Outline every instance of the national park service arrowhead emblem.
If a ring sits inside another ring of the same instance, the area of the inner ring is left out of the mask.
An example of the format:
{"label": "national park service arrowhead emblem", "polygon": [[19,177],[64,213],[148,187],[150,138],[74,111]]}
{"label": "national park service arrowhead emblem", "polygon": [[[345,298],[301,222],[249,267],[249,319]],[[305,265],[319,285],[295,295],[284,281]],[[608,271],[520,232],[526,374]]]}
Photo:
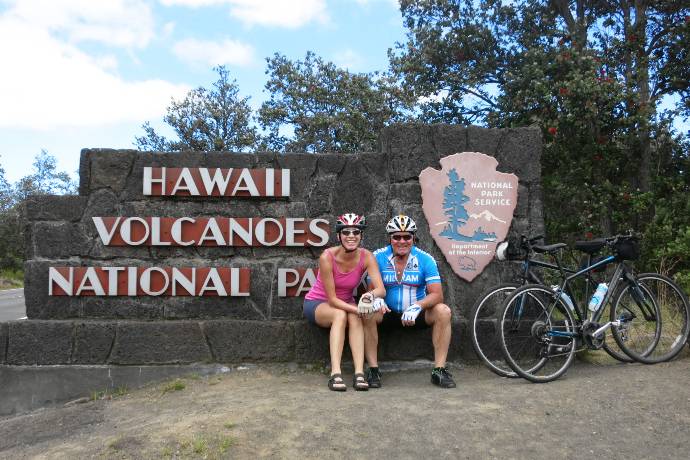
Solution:
{"label": "national park service arrowhead emblem", "polygon": [[498,161],[492,157],[478,152],[463,152],[444,157],[440,161],[442,169],[438,170],[428,167],[421,172],[419,179],[422,191],[423,209],[432,236],[456,274],[467,281],[471,281],[480,274],[493,258],[497,244],[506,238],[517,202],[518,178],[515,174],[497,172]]}

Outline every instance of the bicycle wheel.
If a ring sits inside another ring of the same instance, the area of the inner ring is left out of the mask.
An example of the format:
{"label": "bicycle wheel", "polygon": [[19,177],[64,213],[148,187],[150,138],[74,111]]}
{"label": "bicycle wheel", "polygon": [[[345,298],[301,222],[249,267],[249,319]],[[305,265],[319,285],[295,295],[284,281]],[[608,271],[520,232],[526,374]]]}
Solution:
{"label": "bicycle wheel", "polygon": [[646,364],[652,364],[673,359],[682,349],[690,332],[690,306],[687,298],[679,286],[669,278],[659,274],[646,273],[635,276],[639,289],[629,284],[625,285],[618,294],[614,302],[615,310],[612,311],[611,320],[622,319],[623,325],[611,328],[617,343],[631,358]]}
{"label": "bicycle wheel", "polygon": [[486,367],[499,376],[513,378],[518,376],[504,360],[499,341],[497,327],[499,314],[502,310],[502,305],[506,299],[519,285],[512,282],[495,286],[484,292],[478,299],[472,309],[470,329],[472,344],[476,354]]}
{"label": "bicycle wheel", "polygon": [[576,339],[575,322],[569,309],[550,287],[539,285],[527,285],[515,290],[505,302],[499,325],[500,342],[506,361],[517,374],[533,383],[545,383],[556,379],[563,375],[573,360],[576,350]]}
{"label": "bicycle wheel", "polygon": [[[628,363],[636,362],[622,351],[616,342],[614,337],[610,330],[604,333],[604,342],[602,349],[610,356],[616,360],[621,362]],[[610,317],[611,302],[607,302],[601,317],[605,322],[605,319]]]}

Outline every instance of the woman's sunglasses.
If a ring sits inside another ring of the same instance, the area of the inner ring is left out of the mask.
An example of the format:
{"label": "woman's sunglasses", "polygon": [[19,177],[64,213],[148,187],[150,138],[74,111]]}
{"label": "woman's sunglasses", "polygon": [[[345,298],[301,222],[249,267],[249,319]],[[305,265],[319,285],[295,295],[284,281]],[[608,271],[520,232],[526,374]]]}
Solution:
{"label": "woman's sunglasses", "polygon": [[347,229],[341,231],[341,234],[348,236],[352,235],[357,236],[361,234],[362,233],[360,229],[348,230]]}
{"label": "woman's sunglasses", "polygon": [[397,241],[401,241],[401,240],[405,241],[409,241],[414,237],[411,235],[407,234],[405,235],[393,235],[391,236],[392,240]]}

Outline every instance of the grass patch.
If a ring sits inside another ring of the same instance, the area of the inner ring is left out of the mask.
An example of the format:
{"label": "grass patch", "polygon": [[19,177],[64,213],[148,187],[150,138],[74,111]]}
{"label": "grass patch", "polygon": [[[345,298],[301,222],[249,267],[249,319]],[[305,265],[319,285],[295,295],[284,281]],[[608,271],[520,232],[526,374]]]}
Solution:
{"label": "grass patch", "polygon": [[118,386],[114,391],[113,395],[117,397],[119,397],[123,396],[127,394],[129,390],[128,390],[127,386],[123,385],[122,386]]}
{"label": "grass patch", "polygon": [[199,437],[194,439],[192,443],[193,451],[195,453],[201,455],[206,455],[209,447],[208,442],[206,439],[202,437]]}
{"label": "grass patch", "polygon": [[229,449],[237,443],[236,439],[232,437],[219,434],[208,434],[200,433],[191,438],[186,438],[179,441],[176,446],[166,446],[161,453],[161,456],[165,458],[206,458],[211,459],[224,458]]}
{"label": "grass patch", "polygon": [[20,288],[24,287],[24,272],[21,270],[15,270],[5,269],[0,271],[0,290]]}
{"label": "grass patch", "polygon": [[110,449],[117,451],[121,449],[122,440],[121,436],[111,440],[107,443],[107,447]]}
{"label": "grass patch", "polygon": [[218,449],[221,454],[225,453],[229,448],[235,444],[235,442],[234,438],[229,437],[226,437],[222,438]]}
{"label": "grass patch", "polygon": [[93,391],[91,394],[91,400],[94,401],[100,400],[105,398],[107,394],[107,390],[102,390],[100,391]]}
{"label": "grass patch", "polygon": [[172,458],[174,453],[173,447],[167,446],[163,448],[163,449],[161,452],[161,457],[164,458]]}
{"label": "grass patch", "polygon": [[327,365],[323,362],[318,362],[316,363],[307,364],[306,367],[307,371],[317,372],[324,375],[328,375],[330,371],[330,370]]}
{"label": "grass patch", "polygon": [[162,394],[167,394],[165,393],[180,391],[185,389],[186,385],[183,381],[179,379],[175,379],[175,380],[168,383],[163,386],[162,390]]}
{"label": "grass patch", "polygon": [[237,425],[236,423],[232,422],[225,422],[223,426],[227,429],[232,429],[236,427]]}

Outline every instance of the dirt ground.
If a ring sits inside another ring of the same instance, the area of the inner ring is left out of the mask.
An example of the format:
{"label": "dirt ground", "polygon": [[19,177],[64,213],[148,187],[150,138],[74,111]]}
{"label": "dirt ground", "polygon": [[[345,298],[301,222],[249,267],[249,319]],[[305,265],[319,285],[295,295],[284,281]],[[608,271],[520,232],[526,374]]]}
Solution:
{"label": "dirt ground", "polygon": [[344,393],[329,392],[323,371],[293,365],[243,366],[221,376],[185,378],[98,400],[0,419],[0,459],[145,458],[490,458],[687,458],[690,445],[690,358],[686,352],[680,360],[652,366],[576,362],[563,379],[539,386],[519,379],[500,379],[479,365],[451,368],[459,386],[448,391],[430,385],[428,368],[385,372],[382,389],[356,393],[351,387]]}

